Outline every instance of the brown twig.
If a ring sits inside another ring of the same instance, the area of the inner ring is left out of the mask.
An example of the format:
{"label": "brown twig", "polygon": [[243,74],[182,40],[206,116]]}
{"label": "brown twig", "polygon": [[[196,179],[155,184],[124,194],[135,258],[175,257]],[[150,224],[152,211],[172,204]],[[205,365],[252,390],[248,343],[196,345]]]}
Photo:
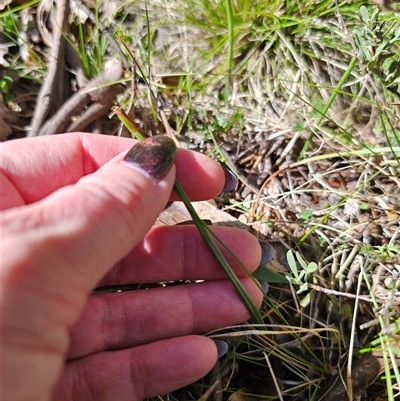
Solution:
{"label": "brown twig", "polygon": [[108,94],[107,98],[108,102],[106,104],[94,103],[89,106],[84,112],[81,116],[71,123],[65,131],[66,132],[75,132],[82,131],[90,124],[96,121],[103,116],[108,113],[113,105],[116,93],[113,91]]}
{"label": "brown twig", "polygon": [[[39,134],[40,135],[48,135],[71,131],[85,128],[85,127],[96,119],[105,114],[110,110],[119,89],[117,83],[123,75],[123,68],[121,62],[114,59],[109,62],[103,72],[89,83],[86,87],[75,94],[62,106],[55,116],[44,125]],[[80,116],[82,110],[92,102],[98,103],[97,106],[90,107]],[[77,118],[74,123],[72,121],[73,116]]]}
{"label": "brown twig", "polygon": [[64,32],[67,22],[67,18],[69,10],[69,4],[68,0],[56,0],[56,4],[55,23],[53,27],[52,46],[48,66],[48,73],[37,98],[37,102],[32,120],[32,127],[27,136],[31,137],[40,135],[40,130],[51,112],[55,103],[55,100],[58,95],[55,88],[58,83],[62,64],[64,57],[65,41]]}

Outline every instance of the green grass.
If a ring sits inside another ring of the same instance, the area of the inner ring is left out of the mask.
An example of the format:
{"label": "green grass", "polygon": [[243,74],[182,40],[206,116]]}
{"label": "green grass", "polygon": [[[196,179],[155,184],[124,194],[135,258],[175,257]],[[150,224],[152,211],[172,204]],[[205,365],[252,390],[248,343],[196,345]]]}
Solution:
{"label": "green grass", "polygon": [[[398,45],[392,14],[376,13],[371,6],[359,13],[361,3],[340,5],[341,22],[335,16],[336,7],[330,2],[302,4],[294,4],[282,13],[282,2],[246,4],[232,3],[230,10],[226,2],[190,2],[178,19],[193,34],[192,43],[181,42],[183,46],[190,46],[201,37],[201,41],[185,61],[191,69],[181,71],[189,74],[195,84],[191,86],[191,102],[198,107],[191,112],[194,118],[207,114],[205,137],[212,140],[217,151],[225,139],[248,134],[248,121],[253,117],[275,114],[280,116],[286,111],[282,124],[289,129],[301,121],[299,141],[306,139],[299,154],[288,150],[293,162],[304,159],[304,165],[328,159],[351,165],[356,162],[361,166],[368,165],[370,157],[376,157],[375,167],[389,159],[394,162],[392,171],[399,171],[399,135],[394,107],[386,107],[388,103],[396,101],[397,94],[391,90],[397,83],[389,85],[391,65],[397,62]],[[311,256],[307,251],[305,257],[315,259],[319,266],[317,276],[318,284],[327,287],[321,271],[327,268],[322,261],[324,254],[350,250],[345,243],[356,239],[345,231],[339,238],[332,237],[331,224],[335,223],[334,214],[356,198],[378,178],[392,174],[385,168],[378,168],[354,190],[340,196],[336,204],[328,205],[327,210],[304,224],[304,235],[295,242],[300,249],[307,249],[311,241],[323,232],[326,244]],[[318,305],[319,293],[313,290],[307,293],[306,303],[293,292],[290,301],[286,292],[276,289],[270,301],[267,296],[265,307],[277,313],[277,319],[289,329],[297,323],[302,327],[308,321],[308,334],[313,333],[313,323],[307,316],[314,309],[324,313]],[[383,46],[387,49],[386,64],[375,70],[366,65],[372,61],[365,58],[359,43],[355,46],[353,37],[361,34],[366,42],[369,35],[379,36],[377,19],[386,20],[391,24],[375,47]],[[258,352],[272,352],[301,377],[310,399],[314,399],[319,381],[309,380],[312,375],[298,354],[279,353],[279,344],[274,343],[274,351],[269,351],[262,334],[251,333],[263,343]],[[338,334],[343,328],[328,323],[332,316],[341,316],[340,306],[334,306],[325,323],[323,343],[327,350],[317,355],[309,348],[310,355],[322,368],[322,376],[329,375],[331,363],[327,357],[329,348],[343,341]],[[255,209],[254,205],[279,199],[279,194],[274,197],[264,197],[248,202],[235,202],[236,209],[241,208],[260,225],[267,225],[293,239],[292,231],[282,222],[267,219]],[[394,338],[390,336],[384,344],[379,336],[386,352],[385,367],[388,399],[394,398],[393,383],[399,387],[398,375],[394,372],[390,377],[389,360],[395,351],[388,351]],[[368,116],[374,108],[379,116],[373,121],[369,137],[360,134],[365,123],[359,109]],[[244,124],[223,124],[233,120],[237,106],[244,115]],[[232,98],[232,87],[236,84],[245,101],[239,102]],[[283,315],[275,306],[283,303],[292,305]],[[265,363],[256,358],[244,359],[243,365]],[[387,259],[383,250],[374,255],[385,263]],[[338,287],[348,271],[343,269],[343,275],[333,281]],[[373,21],[375,30],[364,32],[364,27]],[[349,317],[358,322],[361,313],[357,310]],[[299,319],[293,319],[291,308],[298,311]],[[240,358],[235,347],[235,352],[226,358]],[[297,336],[301,348],[307,349],[303,340]],[[346,342],[338,348],[345,356]],[[347,334],[348,338],[354,338],[356,334],[352,331]],[[340,353],[333,357],[341,364]],[[341,28],[342,22],[346,27],[347,32]],[[331,328],[334,337],[327,334]],[[221,120],[221,110],[226,112]],[[369,10],[367,20],[365,10]],[[321,150],[315,155],[319,145]],[[289,393],[284,390],[283,397]]]}

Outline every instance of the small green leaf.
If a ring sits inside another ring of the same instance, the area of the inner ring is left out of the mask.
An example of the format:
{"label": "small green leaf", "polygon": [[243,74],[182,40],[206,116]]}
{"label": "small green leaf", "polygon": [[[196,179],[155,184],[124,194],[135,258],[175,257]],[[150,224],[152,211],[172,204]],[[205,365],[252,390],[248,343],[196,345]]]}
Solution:
{"label": "small green leaf", "polygon": [[296,257],[298,261],[304,270],[307,271],[307,264],[303,258],[301,256],[299,252],[296,252]]}
{"label": "small green leaf", "polygon": [[303,308],[307,306],[311,301],[311,293],[308,293],[305,297],[300,300],[300,304]]}
{"label": "small green leaf", "polygon": [[298,120],[297,120],[294,125],[293,130],[296,132],[303,132],[305,130],[305,126],[303,122],[304,121]]}
{"label": "small green leaf", "polygon": [[365,202],[360,202],[359,205],[360,210],[370,210],[371,208],[370,204],[369,204]]}
{"label": "small green leaf", "polygon": [[264,266],[261,266],[257,268],[257,270],[251,275],[258,280],[265,281],[269,283],[286,283],[286,285],[288,281],[287,278],[275,272]]}
{"label": "small green leaf", "polygon": [[318,268],[317,264],[314,262],[310,262],[307,267],[306,270],[308,274],[315,272]]}
{"label": "small green leaf", "polygon": [[362,21],[366,23],[367,24],[369,23],[370,17],[367,8],[365,6],[361,6],[360,10],[360,14]]}
{"label": "small green leaf", "polygon": [[367,67],[368,71],[373,71],[374,67],[375,69],[376,64],[376,60],[374,59],[372,60],[367,63]]}
{"label": "small green leaf", "polygon": [[348,319],[352,316],[352,310],[349,304],[347,303],[343,303],[345,304],[342,304],[339,310],[339,317],[341,321],[342,322],[343,322]]}
{"label": "small green leaf", "polygon": [[4,95],[9,94],[10,91],[13,85],[13,80],[11,77],[7,76],[0,80],[0,90]]}
{"label": "small green leaf", "polygon": [[292,251],[290,250],[289,250],[286,255],[287,255],[287,260],[290,268],[292,272],[295,276],[296,277],[298,277],[297,265]]}
{"label": "small green leaf", "polygon": [[302,284],[299,289],[296,293],[299,294],[307,290],[308,289],[308,285],[306,282]]}

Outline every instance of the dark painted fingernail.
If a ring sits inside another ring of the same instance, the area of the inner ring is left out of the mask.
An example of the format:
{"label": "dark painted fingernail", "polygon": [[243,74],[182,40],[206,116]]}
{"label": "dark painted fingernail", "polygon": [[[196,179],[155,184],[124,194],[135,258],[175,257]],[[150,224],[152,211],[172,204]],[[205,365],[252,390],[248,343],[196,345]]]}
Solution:
{"label": "dark painted fingernail", "polygon": [[263,265],[268,263],[274,258],[276,254],[275,250],[267,241],[259,240],[259,243],[261,247],[262,252],[260,265]]}
{"label": "dark painted fingernail", "polygon": [[160,179],[164,177],[171,168],[174,162],[177,150],[176,146],[173,140],[165,136],[156,136],[147,138],[135,144],[132,148],[126,155],[122,162],[130,164],[143,170],[153,177]]}
{"label": "dark painted fingernail", "polygon": [[269,284],[265,281],[260,281],[260,283],[262,290],[265,293],[263,294],[267,294],[269,290]]}
{"label": "dark painted fingernail", "polygon": [[213,340],[217,348],[218,356],[218,358],[220,358],[226,354],[228,350],[229,346],[228,345],[225,341],[221,340]]}
{"label": "dark painted fingernail", "polygon": [[234,190],[235,189],[238,182],[237,178],[233,172],[225,168],[224,167],[225,179],[225,184],[222,190],[222,192],[230,192]]}

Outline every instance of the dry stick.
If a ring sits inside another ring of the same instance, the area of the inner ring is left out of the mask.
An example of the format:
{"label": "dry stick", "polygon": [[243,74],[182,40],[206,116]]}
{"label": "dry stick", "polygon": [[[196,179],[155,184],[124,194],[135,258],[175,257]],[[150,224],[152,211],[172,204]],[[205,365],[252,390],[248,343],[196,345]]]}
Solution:
{"label": "dry stick", "polygon": [[52,45],[50,57],[48,64],[48,72],[38,96],[33,118],[32,119],[32,126],[30,131],[27,136],[30,137],[41,135],[39,131],[46,120],[52,108],[56,94],[55,87],[57,83],[64,52],[65,44],[65,40],[63,32],[66,24],[69,8],[68,0],[57,0],[57,5],[56,18],[53,34]]}
{"label": "dry stick", "polygon": [[[51,111],[57,93],[55,89],[62,66],[64,52],[66,44],[65,35],[68,29],[67,18],[69,10],[67,0],[57,0],[56,20],[53,24],[54,28],[53,36],[50,44],[46,34],[42,32],[43,41],[52,47],[47,75],[37,100],[37,105],[32,122],[32,128],[28,136],[48,135],[75,130],[80,130],[108,112],[112,106],[118,89],[111,85],[122,77],[123,71],[120,63],[114,66],[115,70],[107,71],[103,73],[89,84],[87,88],[78,92],[62,106],[51,120],[46,121]],[[96,21],[94,14],[86,7],[80,4],[93,23],[98,23],[100,28],[108,38],[112,47],[117,50],[123,61],[124,65],[127,65],[127,61],[115,40],[100,21]],[[91,101],[99,103],[90,107],[71,124],[71,118],[79,115],[82,111]],[[77,58],[74,49],[67,49],[67,57],[73,61]],[[82,71],[78,71],[77,80],[82,87],[83,80]],[[46,0],[42,0],[39,9],[44,8]],[[90,89],[94,89],[97,87],[105,87],[94,91],[89,93]]]}
{"label": "dry stick", "polygon": [[220,384],[219,380],[216,380],[211,387],[210,386],[207,390],[197,401],[206,401],[212,396],[215,391]]}
{"label": "dry stick", "polygon": [[[85,75],[82,61],[77,51],[67,38],[65,52],[68,63],[75,75],[76,82],[78,89],[80,89],[87,85],[87,81]],[[51,15],[52,4],[52,0],[41,0],[37,8],[36,14],[37,26],[43,43],[50,48],[52,47],[52,34],[49,33],[45,25],[45,17],[46,13]],[[65,27],[64,37],[69,38],[70,36],[70,32],[68,23]]]}
{"label": "dry stick", "polygon": [[66,57],[68,64],[72,71],[74,75],[76,82],[77,88],[80,89],[86,87],[87,81],[84,70],[82,60],[79,55],[76,49],[72,45],[71,43],[67,41],[66,46]]}
{"label": "dry stick", "polygon": [[361,291],[361,287],[363,279],[363,275],[362,273],[365,267],[361,265],[360,269],[361,269],[358,279],[355,302],[353,311],[353,316],[351,328],[349,349],[349,358],[347,366],[347,383],[348,397],[349,401],[351,401],[355,398],[354,395],[359,395],[354,393],[352,368],[353,370],[353,354],[355,346],[356,328],[357,324],[357,320],[359,305],[359,295]]}
{"label": "dry stick", "polygon": [[108,113],[113,105],[116,94],[115,90],[109,92],[107,99],[108,101],[106,104],[94,103],[87,108],[81,116],[71,123],[65,131],[66,132],[75,132],[82,131],[90,124],[96,121],[103,116]]}
{"label": "dry stick", "polygon": [[268,368],[270,372],[276,389],[277,395],[280,401],[283,401],[283,398],[281,388],[279,385],[278,381],[271,363],[269,358],[267,352],[264,351],[263,354],[265,359],[267,363]]}
{"label": "dry stick", "polygon": [[367,296],[357,295],[350,293],[327,289],[323,287],[312,284],[308,284],[308,287],[320,292],[331,295],[345,297],[353,299],[357,299],[368,302],[371,302],[371,298]]}
{"label": "dry stick", "polygon": [[[66,34],[66,29],[68,28],[68,24],[62,27],[59,26],[56,20],[56,13],[57,7],[53,2],[53,0],[41,0],[37,7],[36,16],[37,27],[39,31],[42,41],[50,50],[53,46],[53,39],[56,29],[62,30],[65,39]],[[53,92],[52,106],[49,113],[51,115],[55,113],[62,105],[67,97],[68,97],[69,87],[66,77],[67,72],[65,66],[65,40],[60,51],[58,56],[59,60],[58,71],[56,79],[53,85]],[[46,25],[48,20],[50,21],[51,31],[49,32]]]}
{"label": "dry stick", "polygon": [[[83,89],[74,94],[60,109],[54,117],[45,124],[39,135],[49,135],[64,132],[70,124],[75,127],[82,126],[84,120],[92,122],[94,116],[93,112],[96,112],[96,119],[99,115],[99,110],[95,109],[91,112],[77,119],[76,123],[71,123],[71,118],[80,114],[83,108],[87,106],[91,101],[96,102],[102,105],[103,115],[111,108],[117,89],[115,85],[121,78],[124,70],[120,61],[116,60],[111,60],[108,64],[107,68],[98,76],[94,79]],[[83,128],[89,124],[88,122]],[[81,118],[82,122],[78,121]]]}

